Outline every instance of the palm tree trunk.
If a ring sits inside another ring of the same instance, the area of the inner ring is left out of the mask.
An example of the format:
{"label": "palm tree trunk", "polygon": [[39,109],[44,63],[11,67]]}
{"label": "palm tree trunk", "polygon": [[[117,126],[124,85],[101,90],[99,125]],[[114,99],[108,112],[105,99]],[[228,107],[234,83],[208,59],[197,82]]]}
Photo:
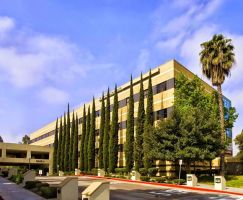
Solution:
{"label": "palm tree trunk", "polygon": [[[224,119],[224,111],[222,95],[222,90],[221,85],[219,85],[217,86],[218,94],[219,109],[220,117],[221,133],[221,144],[223,145],[224,148],[225,143],[225,136]],[[225,151],[223,147],[223,150],[221,151],[220,160],[221,175],[224,176],[225,174],[225,163],[224,159]]]}

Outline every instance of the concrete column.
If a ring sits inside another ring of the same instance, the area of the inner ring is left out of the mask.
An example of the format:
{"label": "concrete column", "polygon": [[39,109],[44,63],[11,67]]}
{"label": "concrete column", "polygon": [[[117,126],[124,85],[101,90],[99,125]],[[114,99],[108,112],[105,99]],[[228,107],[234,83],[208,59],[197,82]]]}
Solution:
{"label": "concrete column", "polygon": [[49,154],[49,175],[52,175],[53,173],[53,147]]}
{"label": "concrete column", "polygon": [[28,159],[31,158],[31,151],[29,150],[27,150],[27,154],[26,158]]}
{"label": "concrete column", "polygon": [[6,158],[6,149],[2,149],[2,158]]}

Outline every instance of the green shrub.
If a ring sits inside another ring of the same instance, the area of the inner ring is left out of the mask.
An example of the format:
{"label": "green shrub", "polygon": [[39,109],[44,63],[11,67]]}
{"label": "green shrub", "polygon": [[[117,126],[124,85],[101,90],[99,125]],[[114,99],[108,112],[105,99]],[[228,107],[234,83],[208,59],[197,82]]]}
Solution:
{"label": "green shrub", "polygon": [[15,179],[16,184],[18,184],[22,183],[24,178],[22,174],[18,174]]}
{"label": "green shrub", "polygon": [[149,176],[153,177],[156,176],[157,172],[158,172],[158,168],[149,168],[148,171]]}
{"label": "green shrub", "polygon": [[141,181],[146,181],[146,182],[150,181],[150,177],[146,176],[142,176],[140,177]]}
{"label": "green shrub", "polygon": [[185,179],[173,179],[172,182],[174,184],[184,184],[186,182]]}
{"label": "green shrub", "polygon": [[142,176],[146,176],[148,174],[148,170],[147,172],[146,168],[141,168],[140,167],[139,172],[141,175]]}
{"label": "green shrub", "polygon": [[36,184],[36,188],[38,188],[38,190],[42,187],[48,187],[50,185],[47,183],[43,183],[41,182]]}
{"label": "green shrub", "polygon": [[6,171],[2,171],[3,177],[8,177],[8,173],[10,172]]}
{"label": "green shrub", "polygon": [[105,177],[113,177],[109,174],[105,174]]}
{"label": "green shrub", "polygon": [[115,168],[115,173],[119,175],[124,175],[126,172],[126,168]]}
{"label": "green shrub", "polygon": [[153,177],[155,183],[156,182],[161,183],[165,183],[166,182],[166,178],[164,177]]}
{"label": "green shrub", "polygon": [[42,197],[43,195],[43,197],[48,199],[51,198],[56,198],[57,196],[57,188],[47,186],[44,186],[40,187],[40,193]]}
{"label": "green shrub", "polygon": [[116,178],[126,179],[127,178],[123,175],[116,175]]}
{"label": "green shrub", "polygon": [[97,177],[98,173],[98,169],[97,168],[93,168],[91,171],[91,175],[96,175]]}
{"label": "green shrub", "polygon": [[42,183],[39,181],[26,181],[25,184],[24,188],[29,189],[35,188],[37,183]]}

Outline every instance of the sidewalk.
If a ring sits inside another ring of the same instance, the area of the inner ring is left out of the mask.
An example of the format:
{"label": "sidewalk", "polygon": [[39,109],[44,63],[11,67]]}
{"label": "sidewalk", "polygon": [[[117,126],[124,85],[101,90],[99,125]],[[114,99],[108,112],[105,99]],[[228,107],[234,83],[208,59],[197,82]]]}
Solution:
{"label": "sidewalk", "polygon": [[0,196],[5,200],[43,200],[45,199],[41,197],[36,194],[33,193],[27,190],[26,190],[18,185],[4,178],[0,177]]}

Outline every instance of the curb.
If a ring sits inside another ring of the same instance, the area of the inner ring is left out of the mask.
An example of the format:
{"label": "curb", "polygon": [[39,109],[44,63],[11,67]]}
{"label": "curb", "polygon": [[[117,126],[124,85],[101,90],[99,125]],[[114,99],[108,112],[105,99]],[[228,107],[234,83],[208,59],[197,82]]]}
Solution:
{"label": "curb", "polygon": [[124,182],[136,183],[150,185],[161,186],[165,187],[174,188],[190,190],[196,191],[207,192],[221,194],[227,194],[234,195],[243,196],[243,193],[235,192],[226,191],[222,190],[219,190],[204,188],[193,187],[182,185],[169,184],[163,183],[149,182],[141,181],[137,181],[125,179],[118,178],[102,177],[91,175],[76,175],[78,176],[82,176],[86,177],[95,178],[111,180],[123,181]]}

